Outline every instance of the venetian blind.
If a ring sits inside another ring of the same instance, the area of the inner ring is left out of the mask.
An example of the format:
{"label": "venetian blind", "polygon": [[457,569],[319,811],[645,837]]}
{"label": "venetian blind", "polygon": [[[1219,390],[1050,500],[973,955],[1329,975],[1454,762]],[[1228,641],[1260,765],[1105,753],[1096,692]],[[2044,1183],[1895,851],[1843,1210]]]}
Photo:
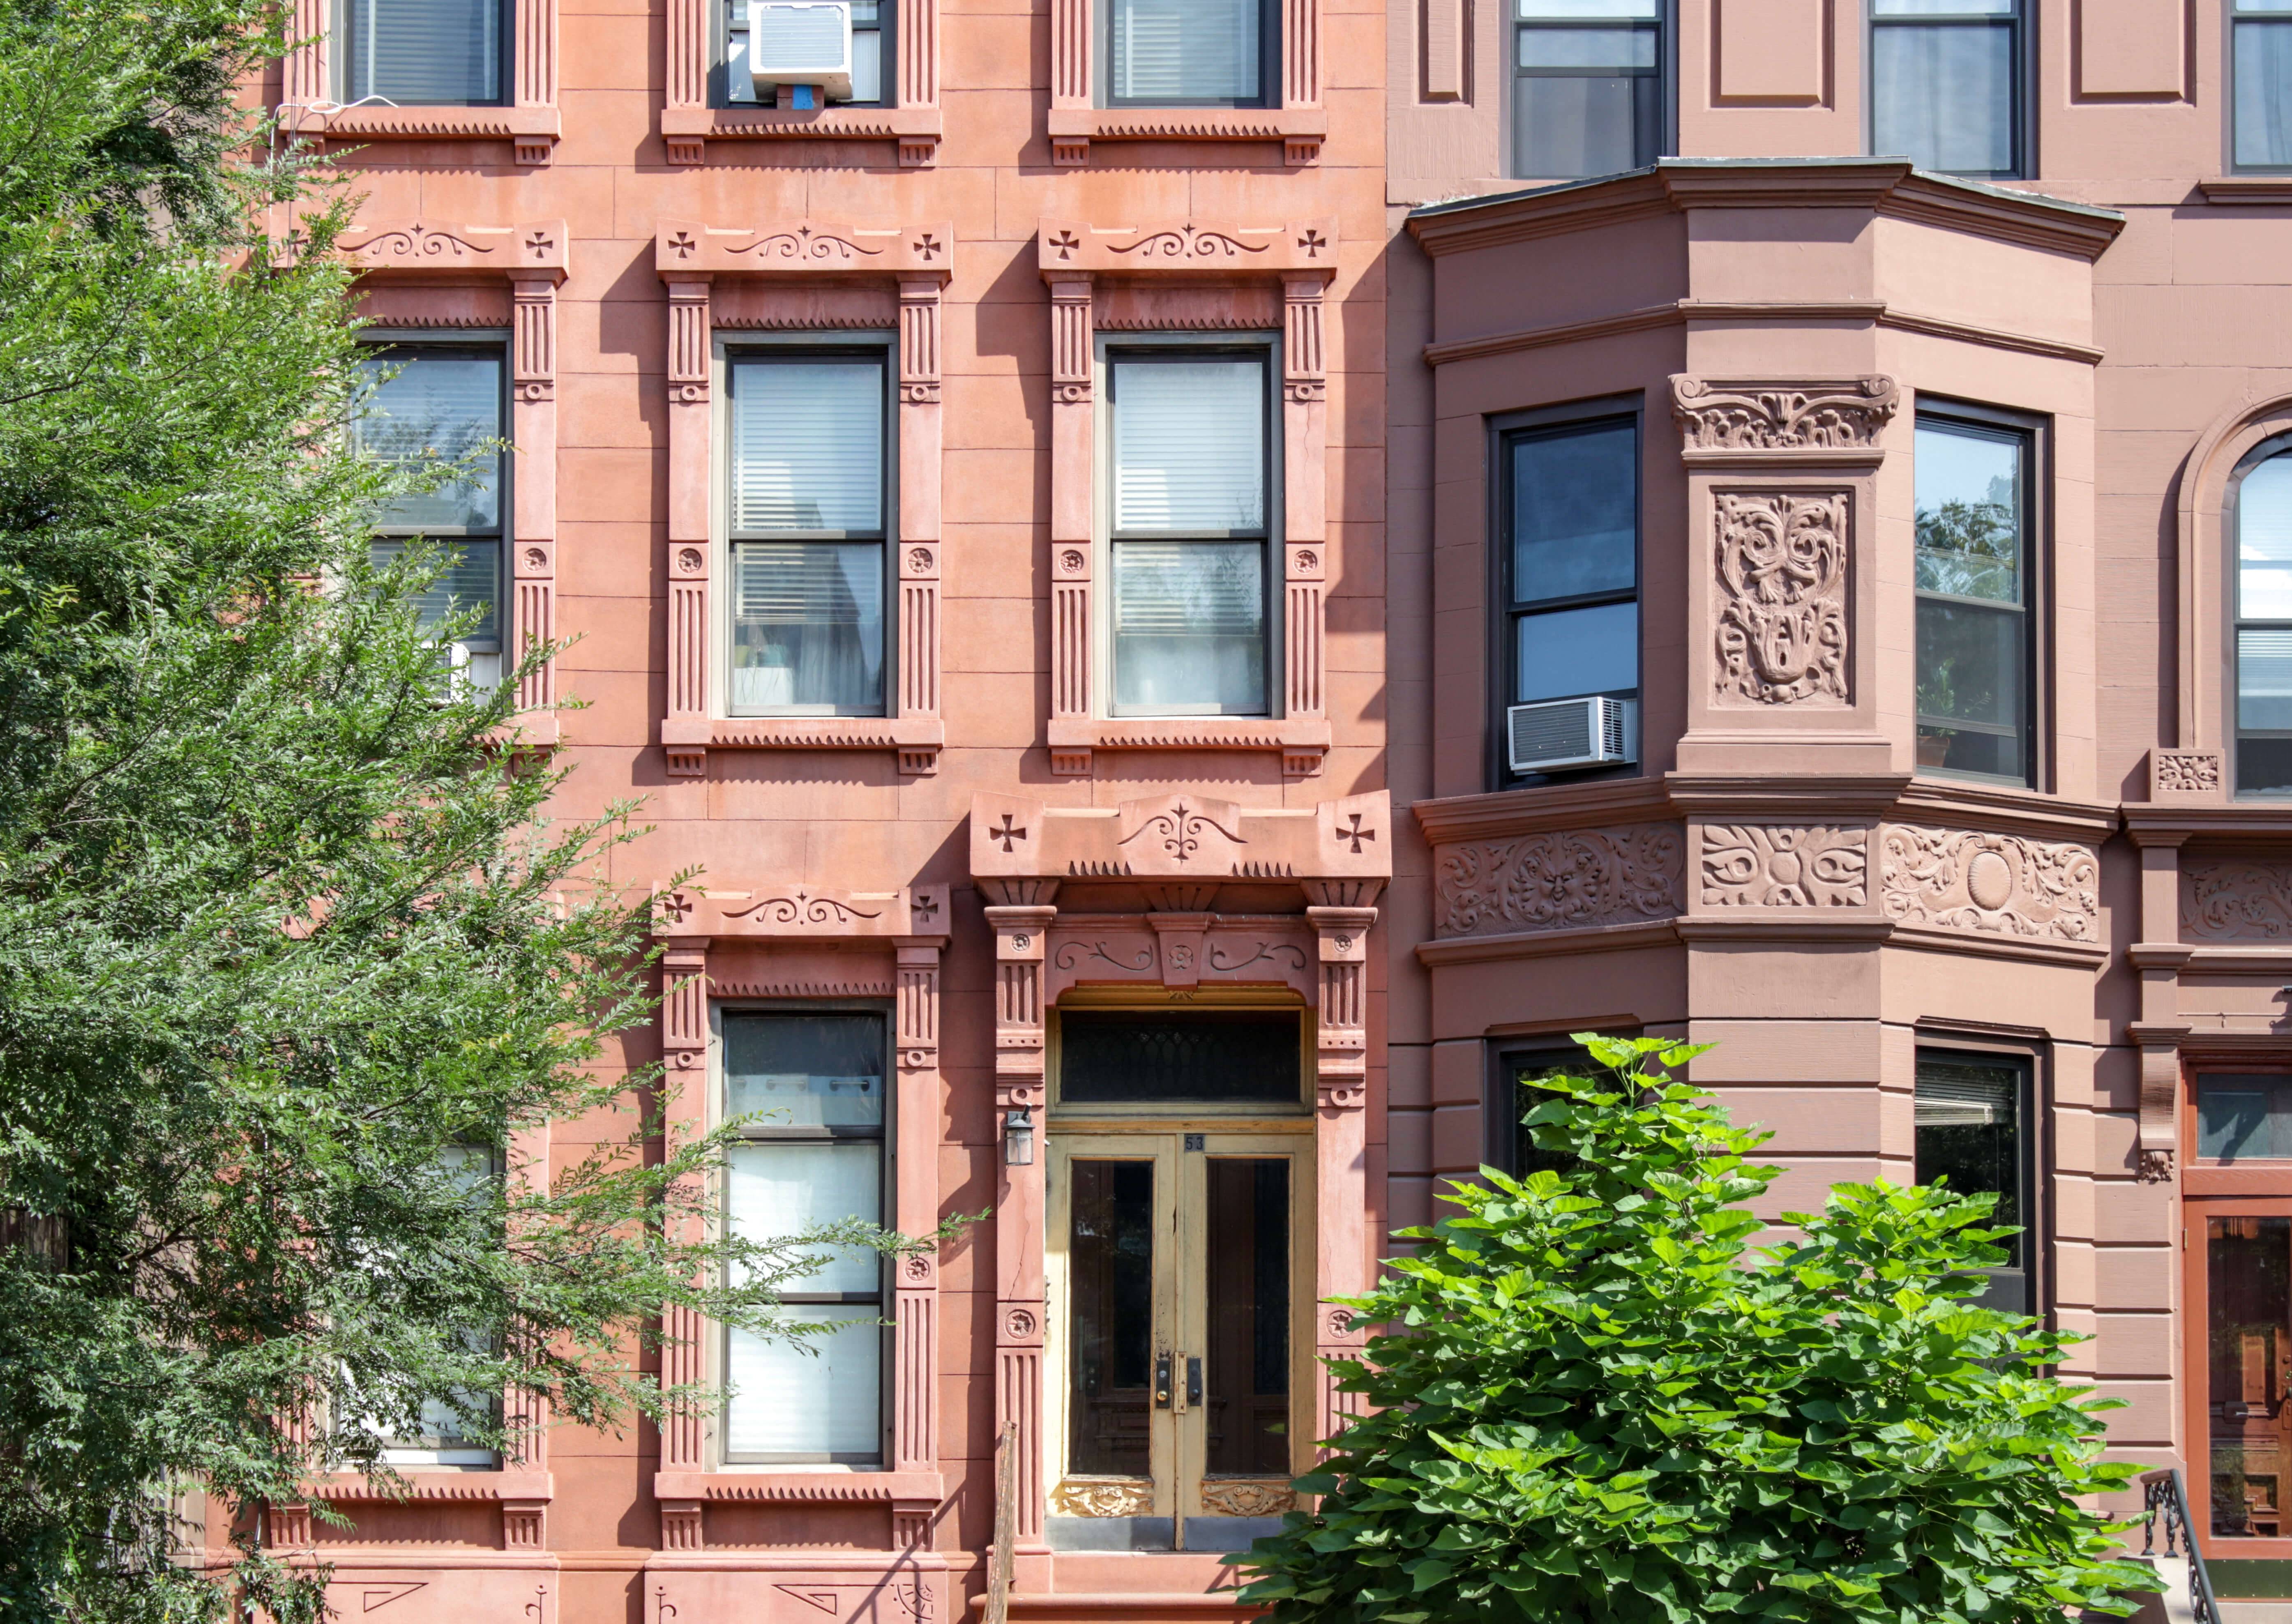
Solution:
{"label": "venetian blind", "polygon": [[1263,534],[1266,521],[1264,364],[1258,359],[1120,360],[1113,366],[1115,526],[1117,534]]}
{"label": "venetian blind", "polygon": [[[489,353],[408,348],[379,352],[364,363],[377,382],[355,424],[356,444],[368,455],[412,466],[459,462],[502,435],[502,356]],[[377,527],[467,533],[499,530],[499,451],[475,456],[466,477],[424,493],[400,497],[376,516]]]}
{"label": "venetian blind", "polygon": [[1110,81],[1116,99],[1166,104],[1255,100],[1262,92],[1259,61],[1260,15],[1258,0],[1114,0],[1110,22]]}
{"label": "venetian blind", "polygon": [[500,0],[348,0],[344,12],[345,101],[377,97],[398,106],[496,103],[502,100],[502,34]]}
{"label": "venetian blind", "polygon": [[883,365],[875,359],[740,363],[732,368],[731,525],[735,532],[816,531],[873,534],[881,532],[883,500]]}

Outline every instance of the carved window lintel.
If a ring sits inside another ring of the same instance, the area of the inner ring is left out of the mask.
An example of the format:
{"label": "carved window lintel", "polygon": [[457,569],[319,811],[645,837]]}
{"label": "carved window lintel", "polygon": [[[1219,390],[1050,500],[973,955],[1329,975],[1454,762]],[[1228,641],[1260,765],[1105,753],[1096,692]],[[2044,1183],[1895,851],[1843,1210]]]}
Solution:
{"label": "carved window lintel", "polygon": [[291,33],[299,43],[285,58],[279,120],[287,135],[307,141],[482,140],[507,140],[518,166],[547,166],[562,131],[559,106],[560,0],[514,0],[510,100],[498,106],[343,106],[337,97],[332,62],[335,0],[291,0]]}

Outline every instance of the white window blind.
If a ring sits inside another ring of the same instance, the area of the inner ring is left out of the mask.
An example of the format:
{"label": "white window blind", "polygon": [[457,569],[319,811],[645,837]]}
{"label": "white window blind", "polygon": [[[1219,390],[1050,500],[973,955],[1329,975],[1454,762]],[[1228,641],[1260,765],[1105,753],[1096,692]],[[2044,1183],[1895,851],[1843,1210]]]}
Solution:
{"label": "white window blind", "polygon": [[[480,617],[460,635],[464,642],[499,640],[499,543],[492,540],[464,539],[438,543],[440,551],[448,553],[429,586],[410,599],[419,613],[422,630],[431,631],[450,617],[474,614]],[[403,551],[406,543],[384,540],[371,543],[373,560],[378,567],[389,567]]]}
{"label": "white window blind", "polygon": [[736,533],[795,531],[878,534],[883,526],[884,367],[879,360],[822,360],[742,363],[732,366],[731,526]]}
{"label": "white window blind", "polygon": [[[729,1339],[727,1376],[735,1394],[726,1419],[727,1449],[733,1456],[875,1457],[880,1454],[881,1328],[873,1324],[851,1324],[809,1341],[810,1350],[737,1331]],[[781,1316],[805,1323],[874,1317],[881,1311],[876,1306],[807,1306],[783,1307]]]}
{"label": "white window blind", "polygon": [[884,591],[882,544],[872,543],[743,543],[734,546],[731,703],[736,712],[863,714],[881,712],[884,687]]}
{"label": "white window blind", "polygon": [[1921,1061],[1915,1083],[1914,1122],[1918,1127],[1992,1126],[2011,1128],[2014,1122],[2018,1073],[2001,1067],[1980,1067]]}
{"label": "white window blind", "polygon": [[1115,703],[1120,712],[1168,714],[1264,714],[1267,709],[1264,550],[1262,543],[1127,541],[1113,545]]}
{"label": "white window blind", "polygon": [[[355,443],[364,454],[384,461],[416,465],[458,462],[502,436],[502,357],[497,353],[403,348],[380,351],[363,363],[375,384],[353,427]],[[422,494],[399,498],[376,516],[376,528],[454,534],[498,532],[500,526],[500,454],[497,449],[475,457],[468,475]]]}
{"label": "white window blind", "polygon": [[1260,64],[1261,16],[1259,0],[1112,0],[1109,21],[1111,95],[1118,100],[1167,104],[1253,100],[1263,94]]}
{"label": "white window blind", "polygon": [[1266,468],[1264,363],[1257,359],[1119,360],[1113,365],[1114,528],[1118,534],[1263,534],[1266,525]]}
{"label": "white window blind", "polygon": [[347,0],[343,12],[344,101],[376,97],[399,106],[498,103],[502,99],[502,17],[499,0]]}

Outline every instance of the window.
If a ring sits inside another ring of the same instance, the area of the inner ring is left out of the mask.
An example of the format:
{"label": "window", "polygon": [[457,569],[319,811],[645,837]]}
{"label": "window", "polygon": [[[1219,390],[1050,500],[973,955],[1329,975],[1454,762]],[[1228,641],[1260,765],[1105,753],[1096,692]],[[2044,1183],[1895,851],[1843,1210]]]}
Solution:
{"label": "window", "polygon": [[886,364],[880,352],[863,356],[810,354],[735,360],[730,366],[730,521],[731,544],[730,711],[734,715],[882,715],[885,702]]}
{"label": "window", "polygon": [[1179,1013],[1076,1009],[1061,1013],[1061,1105],[1166,1102],[1299,1104],[1303,1091],[1301,1024],[1295,1010],[1190,1010]]}
{"label": "window", "polygon": [[2033,536],[2033,434],[1999,422],[1947,418],[1921,412],[1914,438],[1917,764],[1919,769],[2027,784],[2034,782]]}
{"label": "window", "polygon": [[2022,1232],[2000,1241],[2008,1260],[1986,1271],[1991,1283],[1981,1298],[1987,1306],[2023,1314],[2038,1311],[2031,1288],[2031,1257],[2035,1230],[2030,1201],[2035,1169],[2030,1130],[2030,1065],[2026,1059],[1981,1053],[1920,1050],[1916,1065],[1914,1110],[1916,1178],[1922,1185],[1946,1178],[1949,1188],[1962,1194],[1993,1193],[1999,1196],[1991,1220],[1997,1226],[2019,1226]]}
{"label": "window", "polygon": [[[466,1416],[488,1415],[498,1422],[501,1404],[497,1395],[463,1390],[457,1405],[430,1399],[421,1404],[416,1428],[385,1436],[381,1455],[385,1462],[397,1467],[448,1467],[487,1469],[499,1467],[500,1458],[494,1450],[473,1442],[467,1435]],[[495,1194],[504,1172],[504,1158],[495,1146],[465,1143],[448,1148],[432,1165],[448,1186],[477,1205]],[[491,1345],[483,1336],[470,1335],[463,1346],[481,1354]]]}
{"label": "window", "polygon": [[[1497,666],[1504,679],[1497,720],[1502,724],[1505,706],[1596,695],[1634,699],[1639,691],[1639,428],[1634,414],[1532,426],[1503,436],[1498,618],[1505,647]],[[1497,767],[1505,782],[1540,782],[1549,775],[1512,776],[1500,749]]]}
{"label": "window", "polygon": [[2210,1164],[2234,1165],[2266,1161],[2292,1161],[2292,1074],[2201,1074],[2196,1080],[2199,1160]]}
{"label": "window", "polygon": [[2292,0],[2232,0],[2231,20],[2233,125],[2233,166],[2240,169],[2292,170]]}
{"label": "window", "polygon": [[1520,1178],[1538,1170],[1567,1171],[1577,1164],[1572,1154],[1540,1149],[1522,1119],[1539,1104],[1557,1097],[1534,1086],[1538,1080],[1560,1074],[1594,1078],[1602,1073],[1598,1064],[1579,1045],[1567,1043],[1524,1050],[1505,1050],[1496,1054],[1491,1085],[1492,1106],[1486,1127],[1486,1153],[1489,1164]]}
{"label": "window", "polygon": [[2231,486],[2236,555],[2232,595],[2235,705],[2235,784],[2239,794],[2292,793],[2292,457],[2280,440],[2268,442],[2246,459]]}
{"label": "window", "polygon": [[1135,353],[1109,358],[1112,478],[1110,519],[1113,705],[1117,715],[1269,714],[1269,361],[1265,350],[1250,351]]}
{"label": "window", "polygon": [[1667,107],[1663,68],[1662,0],[1518,0],[1514,36],[1513,174],[1525,178],[1555,180],[1614,173],[1651,165],[1662,149]]}
{"label": "window", "polygon": [[[770,88],[760,98],[751,61],[751,0],[714,0],[721,26],[712,99],[716,105],[749,106],[774,100]],[[888,101],[884,90],[883,68],[888,57],[884,37],[895,0],[849,0],[851,28],[850,97],[832,99],[838,104],[884,105]],[[792,99],[799,108],[806,105],[801,89]]]}
{"label": "window", "polygon": [[377,516],[373,547],[376,563],[386,567],[415,535],[434,538],[450,555],[416,604],[425,630],[455,620],[460,631],[448,649],[451,666],[475,685],[489,688],[502,678],[504,639],[501,585],[504,499],[504,356],[498,349],[422,345],[380,348],[365,361],[375,385],[354,430],[357,446],[368,455],[408,465],[467,462],[468,472],[432,490],[399,499]]}
{"label": "window", "polygon": [[494,105],[504,101],[504,64],[507,58],[507,11],[501,0],[341,0],[337,14],[341,68],[340,100],[346,103],[373,100],[400,106]]}
{"label": "window", "polygon": [[1958,175],[2010,177],[2021,173],[2020,87],[2023,71],[2020,0],[1874,0],[1870,33],[1871,150],[1876,155],[1906,157],[1919,168]]}
{"label": "window", "polygon": [[[733,1233],[762,1240],[854,1218],[880,1224],[885,1210],[886,1028],[878,1012],[725,1012],[721,1018],[726,1118],[760,1114],[728,1154],[727,1222]],[[781,1294],[785,1318],[802,1323],[850,1322],[803,1348],[736,1331],[728,1334],[724,1367],[730,1389],[724,1418],[725,1457],[734,1461],[877,1463],[884,1454],[884,1258],[870,1248],[845,1248],[827,1254],[824,1266]]]}
{"label": "window", "polygon": [[1272,32],[1276,9],[1261,0],[1102,0],[1104,100],[1110,107],[1257,106],[1268,102],[1264,74],[1279,54]]}

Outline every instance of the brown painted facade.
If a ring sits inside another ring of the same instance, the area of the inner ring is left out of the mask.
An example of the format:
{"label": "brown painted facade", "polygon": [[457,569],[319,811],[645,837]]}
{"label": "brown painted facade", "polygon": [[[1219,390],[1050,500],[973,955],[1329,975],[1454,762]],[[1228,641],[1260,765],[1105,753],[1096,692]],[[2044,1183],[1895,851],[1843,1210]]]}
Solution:
{"label": "brown painted facade", "polygon": [[[2272,1522],[2285,1321],[2208,1341],[2207,1304],[2291,1242],[2292,1162],[2200,1153],[2198,1076],[2272,1074],[2292,957],[2292,810],[2239,793],[2230,541],[2249,455],[2292,423],[2292,178],[2231,165],[2224,12],[2215,0],[2023,0],[2012,176],[1976,184],[1871,157],[1871,32],[1856,9],[1796,0],[1696,0],[1647,13],[1659,164],[1562,185],[1523,172],[1513,19],[1495,4],[1284,0],[1264,28],[1263,107],[1109,107],[1103,9],[886,0],[882,106],[725,105],[715,11],[516,0],[496,107],[343,107],[342,25],[304,0],[307,45],[266,92],[355,176],[365,313],[388,343],[497,349],[514,451],[500,542],[504,638],[571,639],[529,697],[585,702],[534,730],[575,768],[569,813],[639,794],[651,832],[615,856],[619,881],[656,888],[671,993],[629,1065],[666,1064],[684,1124],[732,1109],[729,1024],[787,1015],[880,1023],[874,1130],[885,1220],[920,1232],[950,1211],[994,1215],[882,1281],[874,1442],[829,1460],[766,1459],[722,1413],[609,1437],[550,1428],[524,1463],[415,1462],[408,1504],[327,1483],[351,1531],[274,1512],[274,1532],[335,1563],[337,1606],[403,1624],[522,1613],[537,1624],[929,1624],[976,1604],[994,1524],[997,1438],[1011,1432],[1015,1613],[1154,1620],[1222,1612],[1230,1537],[1280,1509],[1330,1407],[1315,1360],[1359,1343],[1322,1299],[1359,1288],[1394,1229],[1431,1219],[1440,1178],[1511,1158],[1515,1083],[1587,1027],[1719,1042],[1694,1073],[1777,1135],[1778,1210],[1816,1205],[1831,1181],[1925,1173],[1951,1145],[1999,1158],[2030,1233],[2008,1292],[2075,1330],[2127,1456],[2186,1466],[2201,1511],[2222,1428],[2243,1454],[2214,1555],[2292,1556]],[[1257,703],[1164,707],[1125,698],[1116,369],[1176,356],[1263,368],[1262,623]],[[881,366],[880,696],[869,705],[791,705],[745,661],[738,368],[819,354]],[[2014,618],[2026,705],[1985,734],[1919,647],[1936,600],[1915,446],[1925,428],[2015,461],[2018,575],[1955,595]],[[1528,650],[1591,600],[1636,607],[1636,639],[1631,764],[1518,774],[1499,746]],[[1582,430],[1628,444],[1629,579],[1574,599],[1522,586],[1537,447]],[[1124,1021],[1294,1031],[1294,1095],[1219,1104],[1082,1089],[1085,1034]],[[1150,1168],[1156,1240],[1150,1389],[1090,1440],[1087,1204]],[[1223,1456],[1186,1361],[1218,1359],[1224,1167],[1255,1169],[1259,1401],[1288,1458]],[[666,1378],[720,1382],[733,1355],[714,1327],[676,1324]],[[565,1123],[545,1147],[561,1162],[603,1128]]]}

